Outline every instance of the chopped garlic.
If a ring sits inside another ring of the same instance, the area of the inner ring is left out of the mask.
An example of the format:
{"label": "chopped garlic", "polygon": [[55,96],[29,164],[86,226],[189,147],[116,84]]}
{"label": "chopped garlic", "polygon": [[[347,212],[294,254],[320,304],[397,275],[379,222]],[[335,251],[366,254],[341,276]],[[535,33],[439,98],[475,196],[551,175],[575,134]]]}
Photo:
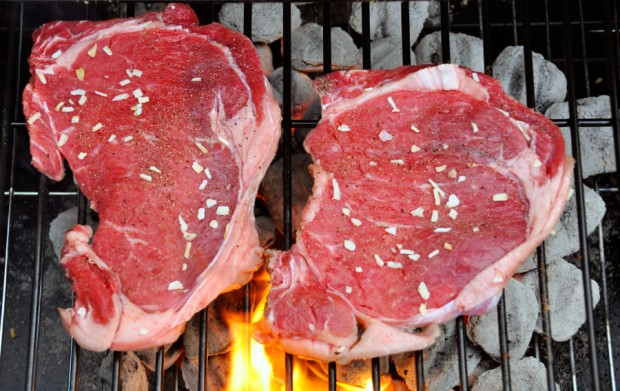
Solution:
{"label": "chopped garlic", "polygon": [[338,125],[337,130],[338,130],[342,132],[347,132],[351,130],[351,129],[348,125],[344,124],[343,124],[339,126]]}
{"label": "chopped garlic", "polygon": [[57,51],[53,53],[51,57],[52,59],[56,59],[62,55],[62,51],[61,50],[57,50]]}
{"label": "chopped garlic", "polygon": [[146,335],[148,334],[150,330],[146,328],[140,328],[139,333],[142,335]]}
{"label": "chopped garlic", "polygon": [[350,210],[349,208],[342,208],[342,211],[345,216],[350,216],[351,211]]}
{"label": "chopped garlic", "polygon": [[200,173],[204,171],[204,167],[199,164],[198,162],[194,161],[192,165],[192,169],[197,173]]}
{"label": "chopped garlic", "polygon": [[82,106],[86,103],[87,99],[88,98],[84,95],[82,95],[78,101],[78,103],[81,107]]}
{"label": "chopped garlic", "polygon": [[454,209],[450,209],[449,214],[448,212],[449,217],[453,219],[454,221],[457,218],[458,214],[458,212]]}
{"label": "chopped garlic", "polygon": [[212,176],[210,171],[209,168],[205,168],[204,172],[206,176],[208,179],[212,179]]}
{"label": "chopped garlic", "polygon": [[201,80],[201,78],[199,77],[195,77],[191,79],[191,82],[200,82]]}
{"label": "chopped garlic", "polygon": [[225,216],[225,215],[229,215],[230,211],[229,207],[227,206],[218,206],[218,207],[216,210],[216,215]]}
{"label": "chopped garlic", "polygon": [[420,132],[419,127],[418,129],[415,125],[411,125],[411,128],[410,129],[415,132],[418,133]]}
{"label": "chopped garlic", "polygon": [[112,142],[116,139],[116,135],[114,134],[113,134],[109,137],[108,142]]}
{"label": "chopped garlic", "polygon": [[439,228],[435,228],[434,231],[436,233],[447,233],[451,231],[451,228],[447,227],[437,227]]}
{"label": "chopped garlic", "polygon": [[155,166],[150,166],[149,169],[154,172],[161,174],[161,171]]}
{"label": "chopped garlic", "polygon": [[532,165],[533,167],[537,168],[542,166],[542,162],[537,158],[536,158]]}
{"label": "chopped garlic", "polygon": [[71,119],[71,123],[74,124],[79,123],[79,116],[73,116]]}
{"label": "chopped garlic", "polygon": [[35,70],[37,71],[35,72],[42,84],[47,84],[47,81],[44,74],[39,70]]}
{"label": "chopped garlic", "polygon": [[363,272],[363,268],[361,266],[357,266],[356,268],[355,266],[355,272],[359,273]]}
{"label": "chopped garlic", "polygon": [[227,146],[229,146],[229,144],[228,140],[227,140],[222,137],[218,136],[218,139],[219,141]]}
{"label": "chopped garlic", "polygon": [[420,314],[425,315],[427,312],[427,307],[426,303],[422,303],[421,305],[420,303],[419,310]]}
{"label": "chopped garlic", "polygon": [[209,227],[216,229],[214,228],[218,228],[219,225],[217,221],[215,220],[211,220],[209,225],[211,226]]}
{"label": "chopped garlic", "polygon": [[382,267],[384,266],[384,262],[380,257],[378,254],[374,254],[374,258],[378,266]]}
{"label": "chopped garlic", "polygon": [[479,130],[479,129],[476,123],[472,122],[471,121],[472,130],[473,128],[473,133],[477,133]]}
{"label": "chopped garlic", "polygon": [[392,261],[388,261],[386,265],[389,268],[395,269],[399,269],[403,268],[403,266],[401,262]]}
{"label": "chopped garlic", "polygon": [[199,187],[199,190],[204,190],[206,187],[208,183],[208,180],[204,179],[206,180],[203,180]]}
{"label": "chopped garlic", "polygon": [[124,93],[122,94],[117,95],[111,100],[113,101],[117,101],[124,100],[129,98],[129,94],[128,93]]}
{"label": "chopped garlic", "polygon": [[129,135],[130,136],[126,136],[121,140],[126,143],[131,141],[133,140],[133,136]]}
{"label": "chopped garlic", "polygon": [[59,111],[64,105],[64,102],[60,102],[56,105],[55,110],[55,111]]}
{"label": "chopped garlic", "polygon": [[96,42],[91,49],[87,50],[89,51],[87,52],[90,57],[93,58],[96,56],[97,46]]}
{"label": "chopped garlic", "polygon": [[152,177],[149,175],[141,173],[139,176],[141,178],[149,182],[153,181],[152,180]]}
{"label": "chopped garlic", "polygon": [[61,134],[59,139],[56,146],[61,147],[67,143],[68,138],[67,134],[63,134],[65,133]]}
{"label": "chopped garlic", "polygon": [[103,126],[101,123],[98,123],[92,127],[92,131],[96,131],[100,130]]}
{"label": "chopped garlic", "polygon": [[81,307],[77,310],[77,314],[83,318],[86,316],[87,312],[87,311],[85,307]]}
{"label": "chopped garlic", "polygon": [[392,112],[400,112],[400,110],[396,105],[392,97],[390,95],[387,99],[389,104],[390,104],[392,108]]}
{"label": "chopped garlic", "polygon": [[390,234],[395,236],[397,232],[397,228],[395,227],[389,227],[385,229],[386,232]]}
{"label": "chopped garlic", "polygon": [[418,146],[414,145],[412,145],[411,150],[412,154],[413,153],[417,152],[421,150]]}
{"label": "chopped garlic", "polygon": [[499,202],[506,201],[508,200],[508,196],[507,193],[498,193],[493,195],[493,201]]}
{"label": "chopped garlic", "polygon": [[199,148],[202,153],[206,153],[208,152],[207,148],[204,147],[201,143],[197,142],[194,144]]}
{"label": "chopped garlic", "polygon": [[32,125],[35,121],[41,118],[41,114],[40,112],[36,112],[27,120],[28,124]]}
{"label": "chopped garlic", "polygon": [[421,282],[418,286],[418,292],[420,295],[424,300],[428,300],[430,297],[430,293],[428,289],[428,288],[424,282]]}
{"label": "chopped garlic", "polygon": [[459,205],[460,203],[460,201],[458,197],[454,194],[450,194],[447,201],[446,206],[448,208],[453,208]]}
{"label": "chopped garlic", "polygon": [[385,130],[381,130],[381,131],[379,134],[379,139],[382,141],[389,141],[393,139],[393,137],[389,132]]}
{"label": "chopped garlic", "polygon": [[355,251],[356,247],[355,243],[351,240],[349,239],[344,241],[344,246],[347,250],[351,251]]}
{"label": "chopped garlic", "polygon": [[447,166],[445,164],[440,166],[435,167],[436,172],[441,172],[446,170]]}
{"label": "chopped garlic", "polygon": [[435,249],[437,250],[435,250],[428,254],[428,258],[432,258],[439,254],[439,250]]}
{"label": "chopped garlic", "polygon": [[450,251],[454,248],[453,247],[450,243],[446,242],[444,244],[444,248],[449,251]]}
{"label": "chopped garlic", "polygon": [[359,219],[355,218],[353,218],[352,217],[351,222],[354,226],[358,227],[362,225],[362,223]]}
{"label": "chopped garlic", "polygon": [[389,161],[393,164],[400,165],[404,165],[404,160],[402,159],[396,159]]}
{"label": "chopped garlic", "polygon": [[107,55],[111,56],[113,54],[111,49],[107,46],[104,46],[103,50]]}
{"label": "chopped garlic", "polygon": [[78,159],[83,160],[87,155],[87,153],[83,152],[82,152],[78,154]]}
{"label": "chopped garlic", "polygon": [[66,106],[68,107],[62,107],[61,112],[67,113],[69,112],[73,112],[74,110],[74,108],[72,107]]}
{"label": "chopped garlic", "polygon": [[177,281],[170,282],[168,286],[168,290],[170,291],[175,290],[180,290],[184,289],[183,285],[180,281],[176,280]]}
{"label": "chopped garlic", "polygon": [[424,209],[421,207],[419,207],[414,210],[413,210],[409,213],[414,217],[423,217]]}
{"label": "chopped garlic", "polygon": [[353,291],[352,287],[348,286],[345,287],[345,292],[348,294],[352,293],[352,289]]}
{"label": "chopped garlic", "polygon": [[208,199],[207,198],[206,203],[207,208],[210,208],[216,205],[217,203],[217,201],[213,199]]}
{"label": "chopped garlic", "polygon": [[197,214],[197,219],[200,220],[204,220],[205,216],[205,209],[203,208],[199,208]]}
{"label": "chopped garlic", "polygon": [[431,218],[431,222],[437,222],[438,220],[438,212],[437,210],[433,210],[432,213]]}
{"label": "chopped garlic", "polygon": [[78,80],[82,81],[84,80],[85,72],[83,68],[77,68],[75,72],[78,79]]}
{"label": "chopped garlic", "polygon": [[192,244],[191,241],[187,241],[184,253],[184,258],[188,259],[189,258]]}

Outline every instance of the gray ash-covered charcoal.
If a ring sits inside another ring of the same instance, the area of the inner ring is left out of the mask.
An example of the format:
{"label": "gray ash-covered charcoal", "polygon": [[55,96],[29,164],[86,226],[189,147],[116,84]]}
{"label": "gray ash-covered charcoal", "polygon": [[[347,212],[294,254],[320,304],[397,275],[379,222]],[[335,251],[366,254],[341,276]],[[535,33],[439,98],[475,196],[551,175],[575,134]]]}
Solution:
{"label": "gray ash-covered charcoal", "polygon": [[[468,67],[477,72],[484,72],[484,67],[483,44],[480,38],[460,33],[450,33],[450,63],[456,64]],[[442,53],[441,32],[437,31],[423,37],[419,42],[415,49],[417,64],[442,64]]]}
{"label": "gray ash-covered charcoal", "polygon": [[[459,385],[459,373],[457,355],[458,349],[455,322],[452,321],[441,326],[441,333],[437,339],[435,345],[430,348],[423,351],[423,360],[426,385],[426,389],[431,390],[445,391],[452,390],[454,386]],[[417,386],[416,382],[415,359],[414,353],[406,353],[390,356],[398,374],[405,380],[409,390],[416,390]],[[477,366],[482,357],[482,352],[476,347],[467,344],[467,363],[468,373],[472,373]]]}
{"label": "gray ash-covered charcoal", "polygon": [[[567,93],[567,81],[565,75],[560,71],[556,65],[551,62],[546,60],[540,53],[532,52],[533,64],[533,76],[535,99],[535,109],[542,112],[551,104],[564,101]],[[507,46],[499,55],[493,64],[493,76],[499,81],[506,92],[523,104],[527,104],[526,93],[526,78],[524,64],[524,51],[523,46]]]}
{"label": "gray ash-covered charcoal", "polygon": [[[580,141],[580,153],[583,178],[593,175],[604,173],[615,172],[616,170],[612,127],[580,127],[579,131]],[[578,117],[584,119],[611,119],[610,98],[606,95],[594,97],[589,97],[577,100],[577,107]],[[569,113],[568,102],[552,104],[546,111],[545,116],[552,119],[569,119]],[[566,143],[566,150],[567,154],[572,155],[572,148],[570,127],[560,127]]]}
{"label": "gray ash-covered charcoal", "polygon": [[[164,370],[168,369],[171,366],[176,362],[181,355],[183,351],[182,344],[178,341],[174,343],[166,345],[164,348]],[[133,352],[141,361],[145,368],[153,372],[155,371],[156,363],[156,358],[159,348],[145,349],[147,350],[137,351]]]}
{"label": "gray ash-covered charcoal", "polygon": [[[536,325],[539,313],[539,306],[534,292],[519,281],[511,279],[505,288],[505,294],[508,345],[511,359],[518,359],[523,357],[527,348]],[[468,338],[474,343],[478,345],[494,359],[499,361],[501,357],[498,324],[498,311],[494,309],[483,315],[469,317],[466,330]]]}
{"label": "gray ash-covered charcoal", "polygon": [[256,49],[260,59],[263,72],[265,76],[269,76],[274,70],[273,63],[273,54],[269,45],[262,43],[257,43],[254,45]]}
{"label": "gray ash-covered charcoal", "polygon": [[[383,1],[370,3],[370,39],[374,40],[388,36],[401,36],[402,32],[401,7],[401,2]],[[414,1],[409,3],[409,10],[410,14],[409,23],[410,41],[412,45],[416,42],[423,27],[429,15],[429,1]],[[353,30],[360,34],[362,33],[362,21],[361,2],[353,2],[349,23]]]}
{"label": "gray ash-covered charcoal", "polygon": [[[308,23],[292,31],[291,38],[291,63],[293,68],[300,71],[309,72],[323,71],[323,27],[315,23]],[[357,48],[351,36],[339,27],[332,27],[331,32],[331,53],[332,69],[348,69],[357,67],[358,63]]]}
{"label": "gray ash-covered charcoal", "polygon": [[[547,391],[546,369],[543,363],[533,357],[526,357],[520,360],[511,360],[510,367],[510,371],[511,387],[512,391]],[[472,391],[503,391],[501,367],[486,372],[481,375],[472,387]],[[560,389],[556,382],[555,388],[559,391]]]}
{"label": "gray ash-covered charcoal", "polygon": [[[548,265],[547,272],[552,338],[557,341],[565,341],[574,335],[585,322],[585,304],[584,299],[582,271],[572,264],[562,259],[554,261]],[[539,297],[538,274],[535,270],[517,277]],[[591,280],[593,305],[597,305],[600,298],[599,287],[595,280]],[[542,334],[542,326],[540,318],[536,326],[536,332]]]}
{"label": "gray ash-covered charcoal", "polygon": [[275,225],[270,217],[266,216],[257,216],[255,222],[256,227],[259,237],[259,242],[261,247],[266,248],[270,247],[273,243],[275,239]]}
{"label": "gray ash-covered charcoal", "polygon": [[[122,374],[122,391],[149,391],[149,385],[145,368],[139,358],[132,352],[125,352],[121,354],[123,355],[121,368]],[[102,361],[99,373],[101,380],[101,390],[105,391],[112,390],[112,380],[111,376],[113,372],[113,352],[109,351]]]}
{"label": "gray ash-covered charcoal", "polygon": [[[336,371],[337,381],[362,388],[366,387],[368,381],[371,373],[371,360],[354,360],[349,363],[344,365],[337,364]],[[308,365],[314,372],[319,371],[324,377],[328,377],[328,363],[324,362],[308,361]],[[388,375],[389,369],[389,362],[386,356],[380,358],[379,363],[379,371],[382,376]],[[386,379],[383,379],[382,384],[385,384]]]}
{"label": "gray ash-covered charcoal", "polygon": [[[371,60],[371,69],[391,69],[403,65],[403,50],[401,36],[389,36],[371,42],[370,46]],[[411,50],[411,65],[416,65],[416,58],[415,53]],[[363,48],[359,48],[359,63],[362,64],[363,54]]]}
{"label": "gray ash-covered charcoal", "polygon": [[[314,100],[318,98],[318,94],[314,91],[312,79],[305,74],[291,69],[291,110],[292,118],[297,119],[301,119],[313,102]],[[284,75],[282,66],[274,70],[268,78],[274,92],[274,96],[280,105],[282,107],[283,79]]]}
{"label": "gray ash-covered charcoal", "polygon": [[[283,8],[281,3],[254,3],[252,6],[252,41],[256,42],[269,43],[273,42],[279,39],[283,36]],[[244,3],[227,3],[222,6],[218,17],[221,24],[233,30],[243,33],[244,21]],[[301,18],[299,9],[293,4],[291,4],[291,26],[293,29],[301,25]]]}
{"label": "gray ash-covered charcoal", "polygon": [[[313,179],[308,170],[308,165],[312,163],[311,157],[306,154],[292,154],[292,199],[293,203],[292,210],[292,219],[294,226],[294,231],[296,231],[301,221],[301,213],[306,204],[307,199],[312,194]],[[269,168],[261,184],[262,194],[265,195],[267,206],[274,222],[281,233],[283,232],[283,196],[282,171],[283,163],[282,159],[277,159]]]}
{"label": "gray ash-covered charcoal", "polygon": [[[208,368],[206,380],[207,385],[206,389],[211,390],[225,390],[229,380],[231,368],[230,364],[232,359],[230,353],[226,353],[207,357],[209,358],[207,362]],[[190,391],[198,391],[198,376],[199,360],[197,357],[189,359],[187,357],[181,364],[181,373],[186,389]]]}
{"label": "gray ash-covered charcoal", "polygon": [[[574,194],[569,200],[559,220],[554,229],[555,233],[547,238],[545,242],[545,251],[547,263],[553,260],[558,259],[576,252],[580,249],[579,240],[576,198]],[[588,235],[592,233],[601,221],[606,211],[604,200],[593,190],[584,186],[584,199],[586,212],[587,230]],[[518,270],[519,274],[534,269],[538,266],[536,255],[535,251]]]}

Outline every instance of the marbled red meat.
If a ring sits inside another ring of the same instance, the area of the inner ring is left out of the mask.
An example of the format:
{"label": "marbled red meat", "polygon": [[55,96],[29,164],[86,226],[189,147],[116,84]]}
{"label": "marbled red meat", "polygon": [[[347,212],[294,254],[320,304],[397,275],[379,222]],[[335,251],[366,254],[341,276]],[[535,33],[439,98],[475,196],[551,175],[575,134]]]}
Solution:
{"label": "marbled red meat", "polygon": [[255,335],[263,343],[279,343],[289,352],[322,360],[343,362],[424,348],[434,342],[438,324],[462,314],[479,314],[491,308],[511,275],[553,228],[569,194],[573,160],[565,156],[563,139],[557,127],[543,116],[523,106],[505,94],[494,79],[450,64],[432,67],[403,67],[387,71],[353,71],[333,73],[314,82],[321,96],[323,113],[321,121],[305,140],[305,148],[313,157],[314,192],[304,211],[296,243],[289,252],[274,252],[269,263],[272,284],[263,321],[257,324]]}
{"label": "marbled red meat", "polygon": [[131,19],[47,23],[34,33],[34,45],[29,60],[32,76],[22,98],[29,131],[33,166],[56,181],[64,177],[63,162],[66,158],[80,187],[99,215],[100,223],[91,245],[92,229],[77,225],[67,233],[61,261],[76,293],[75,308],[61,310],[63,324],[83,347],[93,350],[136,350],[173,342],[183,330],[185,322],[220,293],[246,283],[261,263],[262,252],[254,225],[253,208],[258,185],[276,151],[280,130],[280,114],[252,43],[242,35],[215,24],[199,27],[197,17],[187,5],[171,4],[163,11]]}

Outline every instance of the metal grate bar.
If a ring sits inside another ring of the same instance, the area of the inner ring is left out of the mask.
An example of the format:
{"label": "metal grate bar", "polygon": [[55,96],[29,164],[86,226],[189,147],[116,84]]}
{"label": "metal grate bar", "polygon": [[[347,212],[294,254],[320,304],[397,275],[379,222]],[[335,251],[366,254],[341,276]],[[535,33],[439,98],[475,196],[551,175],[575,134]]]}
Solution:
{"label": "metal grate bar", "polygon": [[589,344],[588,348],[589,352],[592,390],[596,391],[600,390],[600,385],[594,321],[590,275],[590,260],[586,229],[585,206],[583,188],[580,147],[579,127],[573,119],[577,117],[577,109],[575,93],[575,74],[573,62],[570,16],[571,8],[568,2],[563,8],[565,27],[564,33],[565,37],[564,44],[565,56],[567,60],[566,67],[566,73],[568,85],[568,95],[569,117],[572,121],[570,128],[571,132],[572,154],[575,159],[575,167],[574,176],[577,207],[578,229],[582,260],[582,270],[587,330]]}
{"label": "metal grate bar", "polygon": [[324,74],[331,72],[332,65],[331,36],[331,1],[327,0],[323,2],[323,43],[323,70]]}
{"label": "metal grate bar", "polygon": [[423,352],[419,350],[415,352],[416,378],[416,385],[417,391],[425,391],[424,369]]}
{"label": "metal grate bar", "polygon": [[[611,385],[611,391],[616,391],[616,386],[613,345],[611,333],[608,292],[607,277],[606,269],[607,265],[605,252],[603,226],[604,225],[600,224],[597,227],[598,245],[599,255],[601,288],[600,290],[605,322],[605,330],[607,354]],[[595,184],[595,190],[599,192],[598,180]]]}
{"label": "metal grate bar", "polygon": [[336,391],[337,389],[337,375],[336,371],[337,371],[335,362],[332,362],[328,363],[328,387],[329,391]]}
{"label": "metal grate bar", "polygon": [[44,175],[40,173],[39,180],[39,185],[38,189],[39,193],[37,209],[37,221],[35,251],[34,256],[32,280],[32,301],[30,315],[30,321],[27,370],[26,389],[35,391],[37,388],[37,376],[39,345],[39,340],[41,305],[43,278],[43,260],[45,256],[45,245],[47,234],[47,211],[48,201],[47,197],[48,181]]}
{"label": "metal grate bar", "polygon": [[[543,241],[537,249],[537,260],[539,284],[539,292],[541,321],[543,332],[542,340],[543,346],[542,357],[540,357],[545,363],[547,379],[547,389],[551,391],[555,390],[552,343],[551,335],[551,326],[547,278],[546,265],[545,246]],[[533,67],[533,58],[531,45],[530,14],[528,1],[522,0],[521,2],[523,43],[524,53],[524,62],[526,93],[527,107],[535,108],[535,98]]]}
{"label": "metal grate bar", "polygon": [[206,331],[208,327],[208,307],[200,311],[200,321],[199,352],[198,380],[198,391],[205,391],[207,388],[208,362],[208,344],[207,333]]}
{"label": "metal grate bar", "polygon": [[504,391],[510,391],[511,389],[510,358],[509,353],[508,338],[505,300],[505,290],[501,296],[497,306],[498,318],[498,326],[500,353],[500,357],[502,377],[502,385]]}
{"label": "metal grate bar", "polygon": [[[457,357],[459,366],[459,376],[461,391],[467,391],[469,388],[467,377],[466,342],[464,320],[463,316],[459,316],[456,320],[458,347]],[[450,29],[449,6],[449,0],[441,0],[440,5],[441,36],[442,54],[442,62],[447,63],[451,62],[450,49],[450,41],[449,37]]]}
{"label": "metal grate bar", "polygon": [[117,391],[122,390],[122,374],[121,365],[123,353],[122,352],[114,351],[113,354],[112,389]]}
{"label": "metal grate bar", "polygon": [[449,0],[441,0],[440,7],[441,34],[442,54],[442,61],[445,63],[451,63],[450,42],[450,27],[449,4]]}
{"label": "metal grate bar", "polygon": [[585,30],[586,30],[584,22],[583,2],[582,0],[578,0],[578,9],[579,21],[580,29],[579,27],[581,46],[581,51],[582,59],[584,70],[584,74],[586,97],[591,95],[590,89],[590,85],[588,65],[587,47],[585,35]]}
{"label": "metal grate bar", "polygon": [[[283,205],[284,249],[288,250],[292,244],[293,225],[292,220],[292,136],[291,109],[291,67],[291,3],[283,3],[283,36],[282,40],[283,72],[282,125],[283,147]],[[285,391],[293,391],[293,369],[294,359],[291,354],[285,353]]]}
{"label": "metal grate bar", "polygon": [[371,359],[372,372],[372,390],[375,391],[380,391],[381,389],[381,384],[380,363],[380,357],[376,357]]}
{"label": "metal grate bar", "polygon": [[[3,101],[2,116],[2,132],[0,142],[0,238],[5,238],[5,242],[3,273],[1,306],[0,313],[0,358],[2,357],[4,333],[4,323],[6,308],[7,285],[8,279],[8,251],[10,231],[11,210],[13,195],[5,193],[8,186],[12,191],[13,177],[8,175],[9,149],[10,115],[10,109],[13,98],[11,95],[12,88],[5,88],[3,92],[2,103]],[[9,29],[6,71],[5,72],[5,86],[11,85],[15,71],[15,62],[13,61],[16,55],[17,5],[13,4],[9,12]],[[15,153],[15,139],[13,139],[12,167],[14,167]],[[8,195],[8,212],[5,211],[5,199]],[[6,213],[7,223],[4,225],[5,212]]]}
{"label": "metal grate bar", "polygon": [[361,7],[362,9],[362,42],[363,52],[362,65],[363,69],[371,69],[371,59],[370,36],[370,6],[368,2],[364,2]]}
{"label": "metal grate bar", "polygon": [[402,47],[403,65],[411,65],[411,53],[410,30],[410,10],[408,1],[403,1],[401,4],[401,23]]}
{"label": "metal grate bar", "polygon": [[156,355],[156,362],[155,366],[156,370],[155,383],[155,391],[163,391],[164,387],[164,361],[165,357],[164,346],[158,348]]}
{"label": "metal grate bar", "polygon": [[[609,83],[609,90],[610,102],[614,140],[614,146],[616,166],[616,176],[620,184],[620,119],[618,115],[619,103],[618,98],[618,49],[619,42],[618,33],[618,13],[616,1],[610,0],[605,2],[605,6],[604,15],[606,43],[607,71]],[[612,13],[614,16],[613,24],[611,17]]]}
{"label": "metal grate bar", "polygon": [[456,320],[458,351],[459,376],[461,391],[469,391],[468,376],[467,366],[466,347],[466,338],[465,334],[464,317],[459,315]]}

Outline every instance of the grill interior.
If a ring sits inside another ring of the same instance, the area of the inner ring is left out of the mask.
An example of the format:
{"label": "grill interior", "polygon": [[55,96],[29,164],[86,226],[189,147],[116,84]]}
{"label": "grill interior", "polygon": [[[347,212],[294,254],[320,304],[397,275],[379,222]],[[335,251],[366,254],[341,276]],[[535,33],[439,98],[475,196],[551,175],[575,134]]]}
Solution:
{"label": "grill interior", "polygon": [[[0,148],[0,225],[2,292],[0,323],[0,390],[26,390],[87,389],[99,379],[99,355],[82,350],[64,333],[61,341],[54,330],[61,328],[56,307],[70,305],[72,298],[69,283],[64,279],[48,238],[48,223],[62,210],[78,205],[78,223],[85,223],[89,215],[87,200],[79,192],[69,175],[60,183],[51,182],[31,167],[27,134],[21,107],[21,92],[30,77],[26,61],[32,44],[31,33],[42,23],[57,20],[101,19],[134,16],[136,6],[132,1],[109,3],[64,1],[44,2],[17,1],[0,4],[0,58],[2,101],[2,136]],[[439,29],[442,37],[443,61],[450,62],[449,31],[465,33],[483,38],[485,68],[490,75],[490,65],[505,45],[523,45],[528,107],[534,107],[534,83],[532,65],[532,51],[540,53],[557,65],[567,77],[570,118],[566,120],[553,119],[560,126],[569,126],[572,134],[573,155],[580,163],[579,142],[576,136],[579,127],[613,127],[615,159],[620,162],[620,129],[618,116],[619,58],[618,8],[615,0],[571,1],[464,0],[456,1],[440,0],[440,28],[426,28],[421,35]],[[538,258],[543,336],[534,335],[528,351],[546,364],[548,390],[554,390],[556,381],[562,389],[615,390],[620,349],[617,342],[620,338],[618,256],[620,249],[620,212],[617,174],[603,174],[584,180],[578,163],[575,170],[575,195],[577,203],[580,251],[574,260],[583,271],[586,323],[574,337],[563,343],[554,342],[549,336],[554,324],[550,323],[544,248],[539,249]],[[291,119],[291,2],[282,2],[284,13],[284,38],[271,46],[282,49],[282,56],[274,59],[275,65],[284,67],[283,120],[283,139],[279,154],[284,160],[284,234],[279,243],[284,250],[292,245],[292,154],[294,146],[293,129],[312,129],[317,122]],[[605,199],[607,211],[602,223],[588,239],[585,226],[584,183],[593,188]],[[577,117],[576,98],[609,94],[612,111],[611,118],[592,120]],[[156,390],[184,388],[177,365],[164,372],[164,351],[160,348],[150,386]],[[500,300],[498,307],[503,390],[510,390],[508,339],[505,310],[507,297]],[[460,390],[469,389],[466,364],[465,319],[457,319],[458,354],[450,359],[459,361]],[[209,327],[205,310],[200,313],[200,353],[198,390],[204,390],[207,371],[206,348]],[[351,7],[346,1],[325,1],[316,5],[316,21],[326,27],[332,25],[342,7]],[[362,4],[363,33],[353,37],[364,49],[362,68],[371,68],[369,21],[369,2]],[[222,2],[191,2],[203,24],[215,21]],[[123,388],[120,366],[124,354],[115,352],[111,371],[101,375],[109,379],[112,390]],[[324,73],[331,70],[330,28],[324,28]],[[408,2],[402,2],[403,48],[409,47]],[[292,370],[295,357],[286,355],[286,390],[293,390]],[[246,2],[244,9],[244,34],[250,35],[252,16],[251,3]],[[379,359],[373,359],[372,367],[373,390],[380,390]],[[593,310],[591,277],[601,286],[601,301]],[[336,390],[336,366],[330,363],[328,390]],[[417,365],[418,390],[424,390],[423,365]],[[411,63],[410,50],[403,50],[403,64]],[[418,364],[423,355],[417,352]]]}

